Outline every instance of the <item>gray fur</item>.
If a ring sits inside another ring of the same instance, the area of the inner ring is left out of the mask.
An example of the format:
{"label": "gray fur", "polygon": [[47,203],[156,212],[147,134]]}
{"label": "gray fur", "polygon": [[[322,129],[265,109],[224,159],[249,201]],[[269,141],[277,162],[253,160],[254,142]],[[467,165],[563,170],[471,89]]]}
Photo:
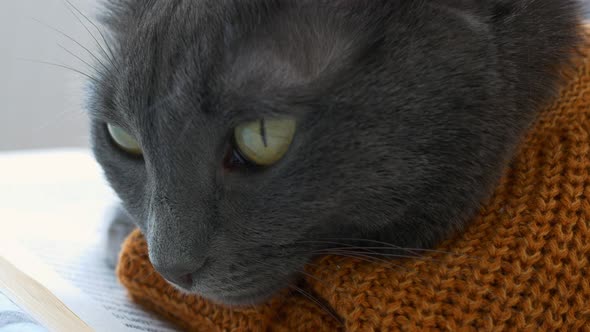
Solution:
{"label": "gray fur", "polygon": [[[147,237],[150,257],[156,269],[180,288],[226,304],[249,304],[264,300],[296,279],[298,273],[322,246],[320,241],[376,246],[368,241],[348,241],[352,238],[387,242],[402,247],[431,247],[462,229],[492,191],[515,148],[542,105],[555,95],[557,66],[566,64],[569,53],[578,42],[579,8],[574,0],[161,0],[110,0],[104,19],[112,33],[113,62],[109,70],[102,71],[89,102],[95,156],[132,217]],[[234,127],[241,122],[283,113],[297,118],[298,132],[287,156],[276,165],[265,169],[240,168],[229,170],[223,167]],[[130,157],[115,147],[106,134],[105,121],[120,125],[138,138],[144,150],[144,158]]]}

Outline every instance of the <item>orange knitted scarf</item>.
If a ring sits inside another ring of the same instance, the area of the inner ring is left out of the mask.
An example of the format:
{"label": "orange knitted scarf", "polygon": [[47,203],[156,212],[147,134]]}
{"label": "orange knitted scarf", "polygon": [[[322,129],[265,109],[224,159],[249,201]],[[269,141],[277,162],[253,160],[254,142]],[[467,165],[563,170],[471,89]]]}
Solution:
{"label": "orange knitted scarf", "polygon": [[310,299],[300,294],[285,294],[257,308],[235,309],[224,308],[196,296],[183,295],[167,284],[153,269],[147,257],[147,245],[138,230],[128,238],[123,248],[118,275],[133,299],[188,330],[195,331],[328,331],[458,330],[575,330],[590,329],[590,58],[585,57],[575,71],[569,73],[568,80],[558,99],[543,112],[521,146],[492,197],[465,231],[440,245],[437,252],[430,252],[418,258],[385,263],[326,255],[307,270],[311,276],[305,280],[305,289],[332,311],[342,322],[338,321]]}

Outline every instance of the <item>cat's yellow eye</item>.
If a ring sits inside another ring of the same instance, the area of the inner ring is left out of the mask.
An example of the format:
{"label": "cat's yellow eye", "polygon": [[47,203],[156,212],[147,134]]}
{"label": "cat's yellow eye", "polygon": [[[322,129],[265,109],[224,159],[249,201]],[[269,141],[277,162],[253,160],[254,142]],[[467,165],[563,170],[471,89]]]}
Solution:
{"label": "cat's yellow eye", "polygon": [[289,118],[280,118],[278,119],[264,119],[257,121],[249,122],[242,124],[235,128],[235,141],[240,153],[251,162],[260,166],[270,166],[276,163],[284,157],[293,141],[296,129],[296,120]]}
{"label": "cat's yellow eye", "polygon": [[120,148],[129,153],[135,155],[140,155],[143,153],[141,148],[137,140],[125,130],[117,125],[107,124],[107,129],[110,135],[113,140]]}

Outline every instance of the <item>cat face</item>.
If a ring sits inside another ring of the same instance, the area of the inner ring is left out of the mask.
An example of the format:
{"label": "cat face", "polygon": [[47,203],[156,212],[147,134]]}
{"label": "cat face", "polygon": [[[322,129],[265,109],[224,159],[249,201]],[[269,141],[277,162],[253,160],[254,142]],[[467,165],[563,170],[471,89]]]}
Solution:
{"label": "cat face", "polygon": [[112,32],[111,51],[90,98],[94,152],[108,179],[148,241],[150,259],[157,271],[179,288],[229,305],[260,302],[288,285],[320,249],[346,243],[368,244],[351,239],[386,241],[398,246],[429,246],[463,225],[490,190],[518,138],[534,111],[513,112],[518,97],[502,77],[501,57],[495,44],[490,41],[491,26],[474,15],[420,1],[152,1],[112,0],[105,18]]}

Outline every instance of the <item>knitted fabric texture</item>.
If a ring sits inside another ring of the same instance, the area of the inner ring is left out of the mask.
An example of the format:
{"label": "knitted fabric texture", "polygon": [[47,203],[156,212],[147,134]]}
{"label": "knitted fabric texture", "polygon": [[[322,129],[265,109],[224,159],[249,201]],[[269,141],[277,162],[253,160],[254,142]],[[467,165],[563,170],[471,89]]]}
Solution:
{"label": "knitted fabric texture", "polygon": [[195,296],[183,295],[167,284],[153,269],[148,259],[146,242],[138,230],[124,243],[117,274],[133,299],[169,319],[188,331],[327,331],[462,330],[487,331],[590,330],[590,59],[586,56],[569,75],[557,101],[544,110],[524,140],[492,196],[465,231],[418,258],[382,262],[334,256],[323,257],[308,268],[309,277],[304,280],[304,288],[333,313],[328,313],[312,300],[296,292],[287,292],[256,308],[229,309]]}

